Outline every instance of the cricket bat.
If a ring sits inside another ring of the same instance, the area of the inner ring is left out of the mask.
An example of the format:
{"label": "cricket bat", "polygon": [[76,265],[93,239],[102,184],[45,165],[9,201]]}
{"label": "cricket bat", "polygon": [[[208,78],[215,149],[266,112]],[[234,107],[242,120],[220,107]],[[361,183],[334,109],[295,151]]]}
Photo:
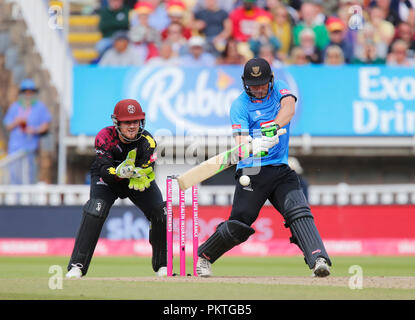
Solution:
{"label": "cricket bat", "polygon": [[[185,190],[192,186],[197,184],[217,174],[238,163],[239,160],[247,157],[252,151],[252,145],[249,141],[249,143],[241,144],[234,147],[215,156],[204,161],[195,167],[187,171],[183,174],[177,177],[178,184],[181,190]],[[286,133],[286,129],[280,129],[277,134],[279,136]]]}

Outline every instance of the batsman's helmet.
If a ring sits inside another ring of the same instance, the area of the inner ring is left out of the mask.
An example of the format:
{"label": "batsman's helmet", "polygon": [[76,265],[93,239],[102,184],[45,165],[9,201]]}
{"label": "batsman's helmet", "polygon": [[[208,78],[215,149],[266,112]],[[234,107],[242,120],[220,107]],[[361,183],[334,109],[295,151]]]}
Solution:
{"label": "batsman's helmet", "polygon": [[[138,140],[141,136],[142,131],[144,130],[145,122],[145,112],[143,112],[140,104],[136,100],[132,99],[125,99],[119,101],[116,105],[113,113],[111,116],[114,125],[118,132],[125,140],[130,142]],[[120,122],[125,121],[133,121],[138,119],[140,122],[140,128],[137,137],[134,139],[129,139],[124,136],[121,132],[119,128]]]}
{"label": "batsman's helmet", "polygon": [[249,96],[253,96],[248,86],[253,86],[262,85],[270,83],[270,91],[273,87],[273,82],[274,78],[273,73],[269,64],[265,59],[259,58],[253,58],[246,63],[244,67],[244,71],[242,77],[243,85],[246,92]]}

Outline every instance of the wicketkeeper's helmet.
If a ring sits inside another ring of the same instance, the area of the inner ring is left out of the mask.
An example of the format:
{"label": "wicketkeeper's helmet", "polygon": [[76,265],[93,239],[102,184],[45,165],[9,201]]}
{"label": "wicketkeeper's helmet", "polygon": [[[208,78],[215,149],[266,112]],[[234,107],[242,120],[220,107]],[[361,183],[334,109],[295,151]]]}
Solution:
{"label": "wicketkeeper's helmet", "polygon": [[[130,142],[136,141],[140,138],[145,125],[145,112],[143,112],[140,104],[136,100],[132,99],[125,99],[119,101],[116,105],[113,113],[111,116],[114,125],[119,134],[126,140]],[[136,120],[140,120],[140,128],[137,137],[134,139],[129,139],[124,136],[121,132],[119,128],[120,122],[125,121],[133,121]]]}

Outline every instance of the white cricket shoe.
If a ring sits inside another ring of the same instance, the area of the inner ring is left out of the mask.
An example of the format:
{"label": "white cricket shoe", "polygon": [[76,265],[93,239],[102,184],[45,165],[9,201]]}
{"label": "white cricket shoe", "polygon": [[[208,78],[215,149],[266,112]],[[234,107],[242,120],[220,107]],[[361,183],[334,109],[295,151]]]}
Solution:
{"label": "white cricket shoe", "polygon": [[210,277],[212,274],[211,268],[211,264],[207,259],[200,257],[198,257],[198,259],[196,269],[197,275],[201,277]]}
{"label": "white cricket shoe", "polygon": [[76,264],[71,264],[72,267],[71,268],[67,273],[65,277],[68,279],[69,279],[73,278],[78,279],[82,277],[82,273],[81,268],[82,268],[82,264],[78,263]]}
{"label": "white cricket shoe", "polygon": [[158,271],[156,272],[156,276],[161,277],[166,277],[167,275],[167,267],[160,267]]}
{"label": "white cricket shoe", "polygon": [[313,271],[313,277],[325,277],[330,275],[330,270],[326,260],[325,259],[320,257],[321,258],[317,258],[316,261]]}

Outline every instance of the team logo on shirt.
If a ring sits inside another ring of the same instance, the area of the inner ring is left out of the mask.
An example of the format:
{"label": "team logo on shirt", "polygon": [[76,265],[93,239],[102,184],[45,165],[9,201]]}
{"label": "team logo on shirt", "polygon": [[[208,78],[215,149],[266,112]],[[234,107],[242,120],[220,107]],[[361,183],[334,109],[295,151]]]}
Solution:
{"label": "team logo on shirt", "polygon": [[136,113],[135,112],[136,110],[134,105],[128,105],[127,109],[130,114]]}
{"label": "team logo on shirt", "polygon": [[258,66],[253,66],[252,68],[252,72],[250,74],[254,77],[258,77],[263,73],[260,71],[260,67]]}

